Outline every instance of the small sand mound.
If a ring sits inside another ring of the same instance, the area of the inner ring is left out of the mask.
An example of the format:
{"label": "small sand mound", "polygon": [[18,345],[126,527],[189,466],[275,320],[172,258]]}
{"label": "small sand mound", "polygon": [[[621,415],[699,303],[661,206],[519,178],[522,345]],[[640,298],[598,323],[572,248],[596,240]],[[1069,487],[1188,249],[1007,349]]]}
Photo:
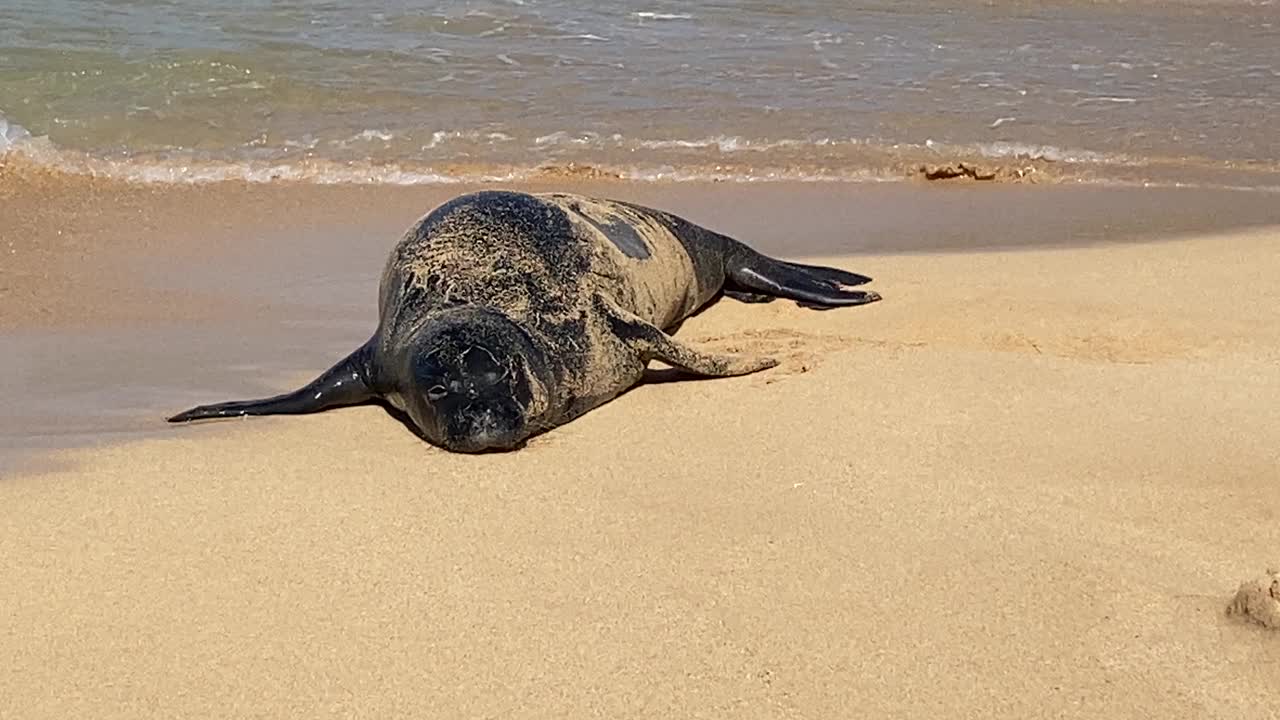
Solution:
{"label": "small sand mound", "polygon": [[1242,615],[1270,629],[1280,629],[1280,572],[1270,569],[1265,576],[1243,583],[1227,609],[1228,615]]}

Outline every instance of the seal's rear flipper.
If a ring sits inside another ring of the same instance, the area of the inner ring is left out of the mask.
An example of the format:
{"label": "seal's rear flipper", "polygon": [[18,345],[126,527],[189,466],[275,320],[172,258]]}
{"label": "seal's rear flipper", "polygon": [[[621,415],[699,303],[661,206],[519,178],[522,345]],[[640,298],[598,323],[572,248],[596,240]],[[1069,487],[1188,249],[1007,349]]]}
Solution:
{"label": "seal's rear flipper", "polygon": [[368,384],[371,344],[366,344],[307,385],[297,391],[263,399],[226,402],[195,407],[168,418],[168,422],[176,423],[201,419],[249,415],[300,414],[317,412],[332,407],[357,404],[372,399],[375,395]]}
{"label": "seal's rear flipper", "polygon": [[844,289],[850,286],[861,285],[871,281],[869,277],[835,268],[786,262],[763,255],[738,242],[726,261],[727,290],[757,292],[795,300],[802,304],[820,307],[850,306],[870,303],[881,299],[879,293]]}
{"label": "seal's rear flipper", "polygon": [[680,342],[652,324],[620,308],[598,295],[598,301],[606,315],[615,334],[640,355],[645,364],[652,359],[657,359],[667,364],[694,374],[712,377],[727,377],[745,375],[774,367],[779,363],[776,359],[768,357],[712,353],[705,352]]}
{"label": "seal's rear flipper", "polygon": [[856,286],[868,283],[872,281],[870,277],[836,268],[780,261],[776,261],[790,268],[799,270],[845,286]]}

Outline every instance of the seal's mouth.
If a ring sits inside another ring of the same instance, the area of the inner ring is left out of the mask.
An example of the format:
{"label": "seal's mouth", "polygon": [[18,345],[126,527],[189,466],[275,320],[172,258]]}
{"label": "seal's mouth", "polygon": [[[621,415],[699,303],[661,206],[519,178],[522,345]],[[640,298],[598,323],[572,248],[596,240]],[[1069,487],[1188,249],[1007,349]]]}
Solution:
{"label": "seal's mouth", "polygon": [[451,440],[445,443],[447,449],[454,452],[473,454],[500,453],[513,451],[523,448],[527,440],[514,435],[480,434],[463,438]]}
{"label": "seal's mouth", "polygon": [[498,452],[517,449],[528,435],[520,408],[515,404],[491,405],[484,403],[473,403],[462,408],[444,444],[450,450],[469,453]]}

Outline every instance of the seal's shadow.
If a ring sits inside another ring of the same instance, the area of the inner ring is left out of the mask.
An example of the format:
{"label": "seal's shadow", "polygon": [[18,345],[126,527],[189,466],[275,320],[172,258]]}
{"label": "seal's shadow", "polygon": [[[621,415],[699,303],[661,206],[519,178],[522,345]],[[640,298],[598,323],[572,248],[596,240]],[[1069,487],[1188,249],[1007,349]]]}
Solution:
{"label": "seal's shadow", "polygon": [[380,398],[374,398],[358,406],[374,406],[381,407],[388,415],[401,424],[411,433],[416,437],[425,442],[429,442],[425,435],[421,432],[417,426],[405,412],[400,410],[384,400]]}
{"label": "seal's shadow", "polygon": [[619,397],[629,393],[631,389],[647,385],[657,385],[678,382],[694,382],[714,380],[719,378],[694,374],[677,368],[667,368],[650,368],[646,369],[640,381],[634,386],[623,393]]}

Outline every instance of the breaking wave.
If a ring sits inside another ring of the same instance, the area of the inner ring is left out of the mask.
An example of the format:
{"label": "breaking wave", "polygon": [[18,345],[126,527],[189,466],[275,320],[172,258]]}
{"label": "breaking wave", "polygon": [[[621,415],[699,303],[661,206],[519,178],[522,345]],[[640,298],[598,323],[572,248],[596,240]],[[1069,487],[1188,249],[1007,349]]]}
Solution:
{"label": "breaking wave", "polygon": [[[254,183],[287,182],[319,184],[406,185],[506,182],[567,179],[601,179],[640,182],[881,182],[913,179],[1056,183],[1104,183],[1269,188],[1280,186],[1280,166],[1214,167],[1185,159],[1134,158],[1079,149],[1008,142],[952,144],[928,140],[918,143],[895,143],[857,138],[751,138],[735,134],[688,138],[631,138],[618,134],[559,131],[521,138],[499,131],[439,130],[413,140],[387,129],[371,128],[335,140],[287,141],[277,156],[262,156],[260,146],[231,159],[174,151],[105,156],[59,146],[43,136],[35,136],[0,114],[0,164],[11,179],[17,171],[65,174],[144,184],[192,184],[234,181]],[[1244,183],[1226,177],[1245,173]]]}

